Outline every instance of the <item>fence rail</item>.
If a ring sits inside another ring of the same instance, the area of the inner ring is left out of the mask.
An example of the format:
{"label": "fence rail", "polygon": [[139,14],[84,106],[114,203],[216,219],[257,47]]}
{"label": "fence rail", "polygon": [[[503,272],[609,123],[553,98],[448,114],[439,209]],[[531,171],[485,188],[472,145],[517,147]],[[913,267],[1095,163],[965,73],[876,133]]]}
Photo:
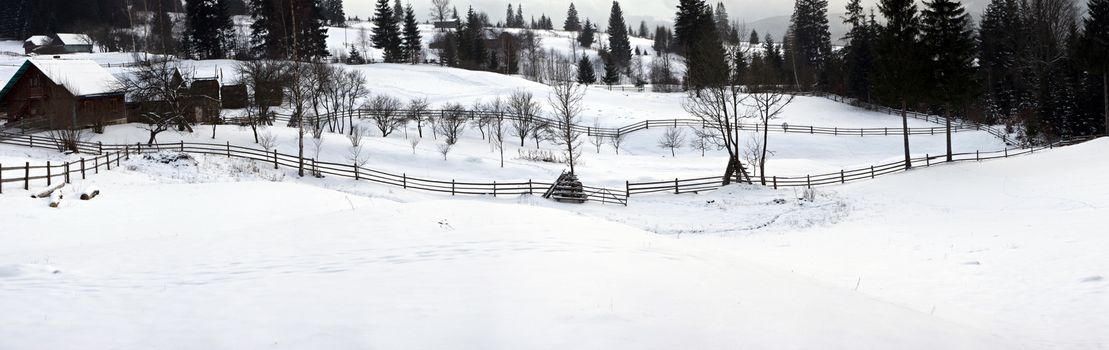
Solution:
{"label": "fence rail", "polygon": [[[402,117],[411,120],[418,117],[424,120],[433,120],[451,117],[461,117],[472,121],[502,119],[510,122],[521,121],[558,129],[563,125],[560,121],[539,116],[527,116],[506,112],[500,113],[470,110],[424,110],[420,111],[400,110],[384,112],[365,109],[359,109],[348,112],[324,113],[315,117],[306,117],[306,121],[315,118],[324,123],[331,122],[344,123],[344,120],[383,117]],[[741,123],[736,125],[736,129],[760,132],[765,128],[772,132],[780,133],[843,136],[897,136],[904,135],[904,130],[898,127],[866,128],[847,128],[804,125],[774,124],[764,126],[760,123]],[[611,138],[653,128],[683,127],[708,128],[709,124],[700,119],[685,118],[687,119],[668,119],[644,120],[620,127],[614,128],[586,126],[574,124],[570,128],[589,137],[596,136]],[[945,126],[908,128],[908,134],[913,135],[941,135],[945,133]],[[958,123],[952,126],[952,132],[983,131],[994,132],[980,125],[965,123]],[[291,124],[294,119],[291,114],[276,114],[273,121]],[[244,119],[228,118],[227,123],[245,123]]]}
{"label": "fence rail", "polygon": [[[89,166],[87,161],[77,161],[60,165],[32,166],[28,163],[20,167],[3,168],[0,172],[0,182],[13,182],[22,181],[27,190],[33,181],[49,184],[54,178],[79,171],[83,174],[88,168],[97,173],[101,167],[110,167],[111,160],[118,164],[120,158],[126,158],[134,154],[168,151],[219,156],[250,160],[263,164],[271,164],[276,170],[282,167],[296,169],[300,167],[301,159],[295,155],[235,145],[210,143],[159,143],[151,145],[141,144],[109,144],[82,142],[76,144],[80,152],[100,155],[90,160],[95,163]],[[307,173],[318,176],[331,176],[373,182],[408,189],[454,195],[474,195],[491,196],[541,194],[551,187],[552,183],[532,180],[508,182],[468,182],[453,180],[437,180],[410,176],[404,173],[396,174],[359,166],[355,164],[342,164],[306,158],[303,163]],[[587,201],[609,204],[627,205],[627,195],[623,190],[584,186]],[[57,149],[57,143],[51,138],[29,135],[4,134],[0,139],[0,144]],[[60,169],[65,167],[66,171],[50,173],[51,169]],[[40,174],[42,169],[47,169],[45,175]],[[18,171],[24,171],[21,177]],[[79,163],[80,167],[73,167]]]}
{"label": "fence rail", "polygon": [[[49,186],[58,177],[68,182],[78,173],[83,180],[89,172],[98,173],[102,167],[110,171],[113,161],[118,168],[121,160],[133,154],[168,151],[210,155],[251,160],[263,164],[272,164],[274,168],[299,168],[302,160],[295,155],[235,145],[210,143],[174,143],[111,145],[98,143],[80,142],[77,148],[83,153],[97,154],[93,158],[58,164],[33,165],[29,163],[13,166],[0,165],[0,194],[7,183],[22,183],[24,189],[30,189],[33,180]],[[307,173],[319,176],[333,176],[428,192],[455,195],[503,196],[542,194],[554,184],[547,182],[526,181],[503,182],[468,182],[428,179],[386,172],[350,164],[326,162],[313,159],[302,159]],[[627,205],[630,196],[658,193],[696,193],[715,190],[722,187],[722,178],[718,176],[695,178],[636,182],[626,181],[624,189],[584,186],[586,200],[599,203]],[[855,182],[906,171],[906,160],[823,174],[796,176],[766,175],[765,185],[776,189],[794,187],[810,188]],[[1065,140],[1038,147],[1006,149],[990,152],[957,153],[952,155],[954,162],[979,161],[1024,155],[1087,141],[1094,137],[1080,137]],[[49,138],[30,135],[0,134],[0,144],[57,149],[55,141]],[[945,160],[946,155],[926,156],[909,159],[911,167],[927,167]]]}

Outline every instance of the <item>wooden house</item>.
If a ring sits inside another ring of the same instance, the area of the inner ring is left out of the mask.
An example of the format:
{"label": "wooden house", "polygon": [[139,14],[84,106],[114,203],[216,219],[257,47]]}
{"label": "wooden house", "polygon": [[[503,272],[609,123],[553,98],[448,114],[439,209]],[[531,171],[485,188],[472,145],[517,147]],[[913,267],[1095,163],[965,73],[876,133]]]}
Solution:
{"label": "wooden house", "polygon": [[23,47],[26,54],[59,54],[82,53],[91,53],[93,49],[93,43],[90,37],[83,34],[61,33],[50,35],[39,35],[33,36],[24,41]]}
{"label": "wooden house", "polygon": [[45,125],[52,129],[69,129],[126,122],[125,93],[120,90],[122,86],[119,80],[93,61],[83,60],[29,59],[24,62],[0,92],[0,109],[6,113],[4,117],[10,121],[25,119],[45,120]]}

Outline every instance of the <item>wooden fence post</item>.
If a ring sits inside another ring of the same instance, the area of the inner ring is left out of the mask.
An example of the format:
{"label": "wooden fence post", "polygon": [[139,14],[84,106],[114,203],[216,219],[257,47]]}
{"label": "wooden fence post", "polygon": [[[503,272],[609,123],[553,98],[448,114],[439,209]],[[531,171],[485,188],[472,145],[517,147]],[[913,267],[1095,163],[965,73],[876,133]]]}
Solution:
{"label": "wooden fence post", "polygon": [[773,176],[773,187],[776,191],[778,188],[777,181],[777,177],[775,176]]}
{"label": "wooden fence post", "polygon": [[980,159],[979,150],[976,150],[976,161],[980,161]]}
{"label": "wooden fence post", "polygon": [[360,180],[359,175],[359,169],[356,161],[352,165],[352,166],[354,170],[354,177],[356,181]]}
{"label": "wooden fence post", "polygon": [[845,179],[844,170],[841,169],[841,184],[843,184],[845,183]]}
{"label": "wooden fence post", "polygon": [[[4,171],[0,170],[0,194],[4,193],[3,192],[3,172]],[[0,169],[4,168],[3,167],[1,163],[0,165]]]}
{"label": "wooden fence post", "polygon": [[873,164],[870,168],[871,178],[872,179],[876,178],[875,177],[875,172]]}
{"label": "wooden fence post", "polygon": [[811,184],[811,175],[806,175],[807,187],[811,189],[812,185]]}
{"label": "wooden fence post", "polygon": [[674,184],[675,190],[675,194],[679,194],[679,180],[676,178],[675,177]]}
{"label": "wooden fence post", "polygon": [[493,181],[493,193],[494,197],[497,197],[497,185],[496,181]]}
{"label": "wooden fence post", "polygon": [[29,186],[30,170],[29,162],[25,162],[25,169],[24,186],[25,190],[29,190]]}
{"label": "wooden fence post", "polygon": [[1007,158],[1008,156],[1008,150],[1006,147],[1004,150],[1004,157]]}
{"label": "wooden fence post", "polygon": [[46,178],[47,182],[47,186],[49,186],[52,184],[51,171],[51,162],[47,160],[46,165],[46,174],[47,172]]}
{"label": "wooden fence post", "polygon": [[406,174],[402,173],[402,187],[403,189],[407,189],[407,179]]}
{"label": "wooden fence post", "polygon": [[273,151],[273,155],[274,159],[273,163],[274,165],[274,169],[278,169],[278,153],[276,147]]}
{"label": "wooden fence post", "polygon": [[184,144],[183,140],[181,141],[180,142],[180,147],[179,151],[182,152],[184,152]]}
{"label": "wooden fence post", "polygon": [[226,143],[227,157],[230,158],[231,158],[231,155],[230,144],[228,140]]}
{"label": "wooden fence post", "polygon": [[529,179],[528,182],[529,195],[534,195],[533,183],[533,179]]}
{"label": "wooden fence post", "polygon": [[129,145],[125,145],[125,148],[124,153],[128,160],[129,160],[129,153],[130,155],[129,149]]}
{"label": "wooden fence post", "polygon": [[98,141],[98,154],[103,154],[103,145],[101,141]]}
{"label": "wooden fence post", "polygon": [[71,183],[70,178],[70,162],[66,162],[64,168],[65,174],[64,178],[66,183]]}
{"label": "wooden fence post", "polygon": [[455,194],[455,181],[456,180],[452,179],[451,186],[451,193],[453,197]]}
{"label": "wooden fence post", "polygon": [[98,157],[94,157],[94,174],[98,174],[99,164],[99,155]]}
{"label": "wooden fence post", "polygon": [[86,169],[85,160],[86,159],[82,158],[80,159],[81,167],[82,180],[86,179]]}
{"label": "wooden fence post", "polygon": [[930,165],[930,155],[928,154],[926,154],[926,167],[929,167]]}

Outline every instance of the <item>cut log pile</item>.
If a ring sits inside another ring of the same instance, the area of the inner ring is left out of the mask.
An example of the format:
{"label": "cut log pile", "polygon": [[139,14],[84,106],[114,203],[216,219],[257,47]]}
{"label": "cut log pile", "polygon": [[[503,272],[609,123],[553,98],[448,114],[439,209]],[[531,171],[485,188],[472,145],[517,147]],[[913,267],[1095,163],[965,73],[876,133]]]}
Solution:
{"label": "cut log pile", "polygon": [[564,172],[560,176],[544,195],[544,198],[553,199],[560,202],[575,203],[584,203],[588,200],[583,185],[573,173]]}

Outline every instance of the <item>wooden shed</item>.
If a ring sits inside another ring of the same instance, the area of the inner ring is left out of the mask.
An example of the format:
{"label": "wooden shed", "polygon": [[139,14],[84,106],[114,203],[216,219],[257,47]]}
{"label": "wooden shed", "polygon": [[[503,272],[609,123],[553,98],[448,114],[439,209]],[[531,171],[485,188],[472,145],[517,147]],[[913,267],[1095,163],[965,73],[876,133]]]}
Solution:
{"label": "wooden shed", "polygon": [[50,35],[39,35],[33,36],[24,41],[23,47],[26,54],[58,54],[81,53],[91,53],[93,50],[93,42],[88,35],[69,33],[57,33]]}
{"label": "wooden shed", "polygon": [[0,92],[0,109],[6,110],[6,118],[10,121],[33,118],[44,119],[48,121],[47,125],[52,129],[69,129],[126,122],[125,93],[119,89],[123,85],[112,75],[93,61],[82,60],[31,59],[24,62]]}

